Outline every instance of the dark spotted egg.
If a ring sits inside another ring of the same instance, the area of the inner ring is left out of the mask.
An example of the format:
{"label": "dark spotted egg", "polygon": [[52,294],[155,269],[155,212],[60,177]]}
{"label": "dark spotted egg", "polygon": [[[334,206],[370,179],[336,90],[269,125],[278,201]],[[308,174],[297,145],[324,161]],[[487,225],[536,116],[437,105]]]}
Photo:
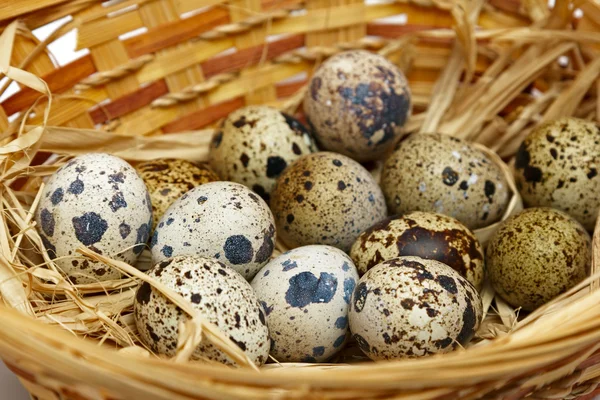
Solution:
{"label": "dark spotted egg", "polygon": [[317,151],[312,138],[305,126],[294,118],[274,108],[266,106],[247,106],[231,113],[224,122],[222,127],[214,136],[211,144],[210,159],[211,167],[219,174],[222,179],[236,182],[246,185],[260,195],[268,202],[270,194],[277,179],[286,167],[302,155]]}
{"label": "dark spotted egg", "polygon": [[133,264],[143,250],[148,239],[152,222],[152,210],[149,195],[143,181],[137,174],[134,168],[122,159],[106,154],[86,154],[74,158],[52,175],[46,183],[36,213],[37,227],[45,247],[51,258],[55,258],[55,263],[69,278],[73,283],[82,284],[121,278],[120,271],[105,265],[77,256],[76,250],[80,247],[86,247],[102,255]]}
{"label": "dark spotted egg", "polygon": [[202,184],[219,180],[219,177],[206,166],[181,159],[156,159],[139,164],[136,168],[139,174],[144,181],[148,189],[152,203],[153,213],[153,225],[152,229],[154,230],[160,219],[169,206],[185,193],[193,188]]}
{"label": "dark spotted egg", "polygon": [[484,271],[483,249],[473,233],[456,219],[440,214],[416,211],[402,216],[397,216],[381,221],[362,233],[351,248],[350,255],[355,263],[361,275],[365,273],[371,268],[384,261],[401,256],[415,256],[439,261],[453,268],[474,285],[479,291],[483,285]]}
{"label": "dark spotted egg", "polygon": [[591,242],[589,234],[575,219],[560,211],[548,208],[529,208],[509,219],[496,231],[487,246],[486,266],[489,278],[496,292],[511,305],[528,310],[533,310],[576,285],[588,275],[591,261]]}
{"label": "dark spotted egg", "polygon": [[403,131],[403,127],[411,112],[411,96],[407,81],[404,75],[396,66],[381,55],[361,50],[344,52],[330,58],[321,65],[310,81],[309,88],[304,100],[304,111],[315,133],[318,143],[323,149],[340,153],[360,161],[377,160],[392,148]]}
{"label": "dark spotted egg", "polygon": [[[264,311],[251,287],[243,277],[219,261],[213,259],[194,256],[174,258],[161,262],[148,272],[149,276],[180,295],[209,322],[215,325],[224,335],[229,337],[258,367],[266,362],[269,354],[270,342]],[[146,345],[156,353],[170,357],[176,355],[180,324],[188,320],[189,316],[157,290],[145,281],[138,289],[134,303],[134,318],[141,338]],[[233,360],[204,337],[200,344],[192,354],[192,359],[207,359],[233,365]]]}
{"label": "dark spotted egg", "polygon": [[600,140],[600,129],[595,122],[574,118],[563,118],[540,125],[532,131],[524,141],[516,154],[515,175],[517,186],[527,206],[542,206],[555,208],[564,211],[576,219],[589,231],[593,231],[600,206]]}
{"label": "dark spotted egg", "polygon": [[322,244],[334,246],[347,251],[361,232],[386,217],[386,207],[382,192],[370,173],[354,160],[339,154],[327,152],[320,152],[301,157],[286,170],[279,179],[272,196],[271,205],[278,228],[278,234],[289,247],[296,247],[311,244]]}
{"label": "dark spotted egg", "polygon": [[467,142],[447,135],[437,134],[414,134],[402,141],[386,161],[382,170],[381,185],[391,214],[402,214],[413,211],[429,211],[447,215],[457,219],[470,229],[482,228],[501,219],[508,205],[510,194],[508,183],[500,166],[496,165],[487,155]]}
{"label": "dark spotted egg", "polygon": [[252,279],[258,270],[267,263],[274,249],[275,237],[275,227],[272,214],[264,200],[245,186],[232,182],[221,181],[209,183],[196,187],[185,194],[166,211],[153,234],[150,242],[153,264],[171,257],[182,255],[196,255],[215,258],[231,267],[247,279]]}
{"label": "dark spotted egg", "polygon": [[445,353],[467,344],[473,336],[481,323],[483,312],[481,299],[476,289],[453,269],[438,261],[409,256],[392,259],[384,262],[371,269],[361,278],[353,294],[349,316],[350,329],[361,350],[371,359],[378,360],[423,356],[439,353]]}
{"label": "dark spotted egg", "polygon": [[312,245],[297,248],[282,254],[271,261],[256,275],[251,284],[267,314],[267,322],[273,343],[271,351],[271,355],[280,362],[322,362],[327,360],[343,347],[348,334],[348,305],[358,277],[356,269],[350,258],[340,250],[330,246]]}

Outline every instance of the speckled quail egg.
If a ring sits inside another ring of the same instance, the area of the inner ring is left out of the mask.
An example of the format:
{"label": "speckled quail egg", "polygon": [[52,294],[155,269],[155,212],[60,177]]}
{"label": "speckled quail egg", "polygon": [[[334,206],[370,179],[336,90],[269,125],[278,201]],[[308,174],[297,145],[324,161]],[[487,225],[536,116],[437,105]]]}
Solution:
{"label": "speckled quail egg", "polygon": [[506,221],[488,242],[486,257],[486,266],[491,283],[498,294],[511,305],[528,310],[533,310],[574,286],[588,276],[591,259],[591,241],[589,235],[577,221],[562,212],[548,208],[533,208],[525,210]]}
{"label": "speckled quail egg", "polygon": [[487,155],[467,142],[447,135],[437,134],[414,134],[402,141],[385,163],[382,171],[381,185],[391,214],[402,214],[413,211],[429,211],[447,215],[457,219],[470,229],[476,229],[484,227],[500,220],[506,210],[510,196],[510,189],[500,166],[491,161]]}
{"label": "speckled quail egg", "polygon": [[206,166],[181,159],[156,159],[139,164],[136,168],[139,174],[144,181],[148,189],[152,203],[153,215],[153,225],[152,229],[155,229],[158,222],[168,207],[186,192],[197,186],[202,184],[219,180],[219,177]]}
{"label": "speckled quail egg", "polygon": [[360,280],[353,294],[349,316],[350,329],[361,350],[371,359],[376,360],[423,356],[438,353],[445,353],[469,342],[481,323],[483,312],[481,297],[473,286],[450,267],[438,261],[409,256],[392,259],[384,262],[369,270]]}
{"label": "speckled quail egg", "polygon": [[441,262],[451,267],[464,277],[480,291],[484,276],[484,269],[483,250],[473,233],[456,219],[440,214],[416,211],[402,216],[397,216],[386,219],[376,224],[361,234],[351,248],[350,254],[358,269],[360,275],[364,274],[371,268],[383,261],[401,256],[416,256],[427,259],[433,259]]}
{"label": "speckled quail egg", "polygon": [[117,279],[121,276],[119,271],[102,263],[93,261],[77,255],[76,250],[80,247],[86,247],[102,255],[133,264],[144,248],[149,236],[152,222],[152,210],[149,195],[143,181],[137,174],[134,168],[122,159],[106,154],[99,153],[82,155],[71,160],[55,172],[46,183],[35,216],[39,232],[48,254],[73,283],[82,284]]}
{"label": "speckled quail egg", "polygon": [[305,114],[313,129],[318,142],[323,149],[338,152],[360,161],[376,160],[393,148],[396,141],[402,135],[403,127],[411,111],[411,96],[407,81],[403,73],[392,63],[383,56],[365,51],[359,50],[340,53],[332,57],[323,63],[313,76],[303,103]]}
{"label": "speckled quail egg", "polygon": [[600,206],[600,140],[600,129],[596,123],[576,118],[562,118],[541,125],[532,131],[524,141],[516,154],[515,175],[517,186],[527,206],[546,206],[564,211],[576,219],[589,231],[593,231]]}
{"label": "speckled quail egg", "polygon": [[274,108],[266,106],[247,106],[231,113],[225,121],[222,127],[214,136],[211,144],[210,161],[212,167],[223,179],[238,182],[251,188],[268,202],[270,194],[277,179],[286,167],[302,155],[317,151],[312,138],[304,125],[294,118]]}
{"label": "speckled quail egg", "polygon": [[341,349],[346,340],[348,329],[348,305],[358,277],[356,269],[350,258],[340,250],[331,246],[311,245],[291,250],[273,259],[256,275],[251,284],[267,314],[267,322],[273,343],[270,355],[282,362],[321,362],[328,359]]}
{"label": "speckled quail egg", "polygon": [[320,244],[331,245],[347,251],[361,232],[382,219],[386,217],[386,207],[382,192],[370,173],[358,163],[343,155],[327,152],[319,152],[301,157],[286,170],[279,179],[272,196],[271,205],[280,236],[289,247],[296,247],[311,244]]}
{"label": "speckled quail egg", "polygon": [[153,234],[150,244],[153,264],[176,255],[197,255],[216,258],[232,268],[249,280],[267,263],[273,251],[276,238],[273,216],[266,203],[259,196],[243,185],[231,182],[219,181],[198,186],[185,194],[166,211]]}
{"label": "speckled quail egg", "polygon": [[[243,350],[256,365],[261,365],[267,361],[270,345],[269,334],[263,309],[248,282],[240,275],[218,260],[194,256],[183,256],[169,259],[161,262],[148,272],[149,276],[180,295],[209,322],[213,324]],[[144,282],[138,289],[134,303],[134,317],[141,339],[156,353],[168,356],[176,355],[180,323],[190,319],[188,315],[148,283]],[[205,338],[192,354],[192,359],[207,359],[229,364],[235,363],[232,359]]]}

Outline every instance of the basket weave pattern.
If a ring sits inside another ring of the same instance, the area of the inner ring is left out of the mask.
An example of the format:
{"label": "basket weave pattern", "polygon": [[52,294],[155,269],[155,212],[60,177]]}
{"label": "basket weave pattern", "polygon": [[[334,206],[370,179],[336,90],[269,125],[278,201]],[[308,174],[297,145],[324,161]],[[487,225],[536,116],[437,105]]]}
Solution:
{"label": "basket weave pattern", "polygon": [[[133,346],[131,308],[135,278],[108,283],[109,297],[98,285],[72,287],[53,269],[29,268],[49,261],[36,235],[29,209],[35,206],[42,181],[68,156],[94,151],[106,151],[133,161],[173,156],[205,161],[213,129],[225,115],[247,104],[269,104],[303,117],[299,109],[308,77],[324,58],[348,49],[366,49],[384,54],[404,71],[410,81],[414,110],[407,129],[411,131],[447,133],[482,144],[508,162],[523,138],[538,122],[568,115],[598,119],[600,60],[600,3],[593,1],[560,1],[550,10],[544,0],[408,0],[402,1],[316,0],[22,0],[0,3],[0,72],[20,84],[19,91],[0,102],[0,160],[2,164],[2,222],[0,226],[0,294],[6,306],[0,307],[0,354],[34,397],[41,400],[72,399],[296,399],[305,398],[350,399],[520,399],[590,398],[600,383],[600,295],[596,265],[600,239],[594,234],[592,278],[518,322],[515,311],[495,297],[490,288],[484,295],[488,316],[475,344],[465,351],[425,359],[354,365],[269,365],[258,372],[248,369],[156,359]],[[47,45],[75,28],[78,32],[77,47],[89,51],[73,62],[58,67]],[[31,31],[63,17],[62,25],[41,43]],[[515,194],[510,210],[518,212],[521,203]],[[64,303],[49,300],[55,295],[65,296]],[[583,10],[583,17],[573,18],[574,8]],[[556,62],[563,55],[568,61],[567,67]],[[479,232],[480,239],[489,237],[490,230]],[[74,334],[96,340],[75,339]]]}

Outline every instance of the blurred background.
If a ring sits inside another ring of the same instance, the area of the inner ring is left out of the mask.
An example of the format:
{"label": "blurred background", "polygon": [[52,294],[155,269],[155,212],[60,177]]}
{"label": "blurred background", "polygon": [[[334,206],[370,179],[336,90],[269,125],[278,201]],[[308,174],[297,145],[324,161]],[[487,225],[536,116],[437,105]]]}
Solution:
{"label": "blurred background", "polygon": [[5,400],[29,400],[30,398],[29,394],[22,386],[16,377],[4,364],[5,363],[0,363],[0,387],[2,390],[0,393],[0,399]]}

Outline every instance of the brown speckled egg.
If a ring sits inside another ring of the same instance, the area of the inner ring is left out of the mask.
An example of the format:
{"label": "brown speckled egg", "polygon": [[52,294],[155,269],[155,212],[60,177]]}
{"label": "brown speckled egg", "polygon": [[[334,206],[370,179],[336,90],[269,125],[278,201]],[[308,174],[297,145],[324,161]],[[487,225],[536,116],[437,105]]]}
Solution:
{"label": "brown speckled egg", "polygon": [[427,259],[433,259],[441,262],[451,267],[458,272],[479,290],[482,286],[484,274],[483,250],[473,233],[456,219],[440,214],[416,211],[402,216],[391,217],[376,224],[361,234],[351,248],[350,254],[361,275],[376,265],[384,261],[401,256],[416,256]]}
{"label": "brown speckled egg", "polygon": [[[257,365],[263,365],[267,360],[270,347],[270,340],[264,311],[249,283],[239,274],[217,260],[194,256],[183,256],[162,261],[149,271],[148,275],[183,297],[193,308],[234,342]],[[144,282],[138,289],[134,303],[134,317],[141,339],[156,353],[171,357],[176,354],[180,325],[190,317],[150,284]],[[207,359],[233,365],[233,360],[204,337],[202,341],[192,354],[192,359]]]}
{"label": "brown speckled egg", "polygon": [[317,151],[313,140],[308,130],[298,120],[271,107],[265,106],[248,106],[231,113],[225,121],[220,131],[215,134],[211,143],[210,160],[211,167],[225,180],[232,181],[246,185],[262,197],[268,202],[270,194],[277,179],[287,166],[302,155]]}
{"label": "brown speckled egg", "polygon": [[152,203],[153,215],[153,230],[169,206],[185,193],[193,188],[202,184],[219,180],[219,177],[205,165],[195,163],[181,159],[156,159],[139,164],[136,169],[146,185],[148,189]]}
{"label": "brown speckled egg", "polygon": [[301,157],[286,170],[279,179],[272,195],[271,206],[275,218],[278,234],[290,248],[312,244],[326,244],[348,251],[353,242],[363,230],[386,217],[386,207],[382,192],[370,173],[355,161],[342,155],[328,152],[320,152]]}
{"label": "brown speckled egg", "polygon": [[593,231],[600,204],[600,138],[600,129],[596,123],[575,118],[562,118],[541,125],[531,132],[521,145],[516,155],[515,174],[517,186],[527,206],[545,206],[562,210],[576,219],[589,231]]}
{"label": "brown speckled egg", "polygon": [[533,310],[574,286],[587,276],[591,260],[591,241],[589,235],[577,221],[562,212],[548,208],[530,208],[507,220],[494,235],[488,244],[486,256],[486,266],[490,280],[497,293],[511,305],[528,310]]}
{"label": "brown speckled egg", "polygon": [[477,291],[469,282],[448,266],[435,260],[428,260],[417,257],[400,257],[383,262],[366,273],[360,280],[353,293],[349,316],[350,329],[361,350],[371,359],[378,360],[423,356],[438,353],[445,353],[467,344],[473,336],[481,323],[483,312],[482,301]]}
{"label": "brown speckled egg", "polygon": [[501,168],[490,160],[483,152],[466,142],[447,135],[437,134],[414,134],[402,141],[384,164],[381,180],[381,185],[391,214],[402,214],[414,211],[429,211],[447,215],[457,219],[470,229],[476,229],[484,227],[500,220],[507,207],[510,196],[510,189]]}
{"label": "brown speckled egg", "polygon": [[392,63],[383,56],[360,50],[344,52],[334,56],[324,62],[311,79],[304,101],[304,111],[314,130],[318,143],[323,149],[338,152],[360,161],[376,160],[392,148],[402,133],[404,125],[411,111],[411,96],[407,81],[403,73]]}

